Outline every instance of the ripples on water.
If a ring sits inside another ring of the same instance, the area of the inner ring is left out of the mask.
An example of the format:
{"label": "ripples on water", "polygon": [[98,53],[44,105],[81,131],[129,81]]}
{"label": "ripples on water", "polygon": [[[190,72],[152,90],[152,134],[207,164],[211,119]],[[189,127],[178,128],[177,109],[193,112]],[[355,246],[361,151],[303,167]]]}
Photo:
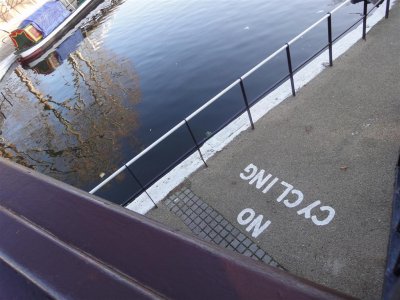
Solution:
{"label": "ripples on water", "polygon": [[[198,1],[194,0],[154,1],[117,0],[103,2],[85,21],[80,30],[84,40],[70,47],[73,51],[60,62],[60,54],[51,54],[46,62],[47,74],[39,74],[38,70],[24,69],[20,66],[0,83],[0,87],[14,106],[3,104],[2,109],[6,119],[0,117],[0,155],[9,157],[20,163],[79,187],[87,189],[100,181],[99,175],[109,174],[229,84],[283,44],[324,15],[342,1],[333,0],[273,1],[256,0],[248,1]],[[306,54],[319,49],[318,45],[326,42],[326,25],[323,24],[295,47],[294,60],[299,62]],[[334,19],[337,30],[354,20],[360,10],[360,6],[350,6]],[[249,87],[255,91],[283,69],[278,63],[262,76],[249,82]],[[222,106],[209,117],[211,122],[220,118],[227,107]]]}

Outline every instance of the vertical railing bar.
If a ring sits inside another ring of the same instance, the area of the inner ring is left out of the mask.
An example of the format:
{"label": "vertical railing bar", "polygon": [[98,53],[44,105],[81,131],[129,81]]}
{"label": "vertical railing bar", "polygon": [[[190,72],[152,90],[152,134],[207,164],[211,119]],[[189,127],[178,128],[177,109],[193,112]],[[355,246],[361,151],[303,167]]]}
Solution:
{"label": "vertical railing bar", "polygon": [[367,4],[368,4],[367,0],[364,0],[363,11],[363,28],[362,39],[365,40],[366,40],[366,33],[367,17]]}
{"label": "vertical railing bar", "polygon": [[251,113],[250,108],[248,101],[247,95],[244,86],[243,80],[244,79],[240,78],[240,85],[242,94],[246,107],[246,108],[250,122],[251,126],[251,127],[254,131],[255,128]]}
{"label": "vertical railing bar", "polygon": [[143,192],[147,194],[147,195],[155,206],[156,207],[158,208],[157,204],[154,201],[147,191],[144,187],[144,186],[136,176],[133,172],[128,165],[125,165],[126,168],[130,174],[138,184],[140,187],[142,191]]}
{"label": "vertical railing bar", "polygon": [[291,56],[290,51],[290,47],[288,43],[287,42],[286,47],[287,59],[289,72],[291,84],[292,91],[292,95],[295,97],[296,95],[294,83],[293,71],[292,66]]}
{"label": "vertical railing bar", "polygon": [[328,19],[328,34],[329,52],[329,64],[332,68],[333,64],[333,53],[332,30],[332,18],[331,13],[328,13],[328,16],[329,14],[327,21]]}
{"label": "vertical railing bar", "polygon": [[391,0],[386,0],[386,7],[385,18],[388,19],[389,15],[390,1]]}
{"label": "vertical railing bar", "polygon": [[208,166],[200,150],[200,147],[191,129],[187,120],[185,118],[184,121],[191,136],[194,143],[201,158],[205,166],[208,167]]}

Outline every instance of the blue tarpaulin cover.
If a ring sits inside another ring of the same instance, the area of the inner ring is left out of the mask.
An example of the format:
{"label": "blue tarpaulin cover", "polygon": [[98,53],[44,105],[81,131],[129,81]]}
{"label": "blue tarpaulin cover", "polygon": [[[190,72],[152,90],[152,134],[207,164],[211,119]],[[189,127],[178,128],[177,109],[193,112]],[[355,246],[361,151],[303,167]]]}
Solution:
{"label": "blue tarpaulin cover", "polygon": [[70,15],[70,12],[66,9],[64,5],[58,1],[52,1],[46,3],[40,8],[27,18],[20,24],[19,28],[23,28],[28,25],[31,24],[38,30],[42,33],[43,37],[47,36],[60,24]]}
{"label": "blue tarpaulin cover", "polygon": [[83,39],[82,31],[79,29],[74,32],[74,34],[69,37],[62,43],[58,46],[57,51],[59,55],[61,62],[65,60],[69,55],[69,54],[73,52],[78,48],[79,44]]}

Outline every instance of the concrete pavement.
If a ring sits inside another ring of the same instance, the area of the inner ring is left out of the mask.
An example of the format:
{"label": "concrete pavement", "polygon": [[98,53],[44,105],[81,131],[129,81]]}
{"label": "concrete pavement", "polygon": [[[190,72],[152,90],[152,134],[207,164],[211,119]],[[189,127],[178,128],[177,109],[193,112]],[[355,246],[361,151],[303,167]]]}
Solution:
{"label": "concrete pavement", "polygon": [[[191,191],[247,235],[288,271],[359,298],[368,299],[379,299],[381,292],[387,247],[393,187],[394,173],[400,142],[400,57],[400,8],[397,2],[391,11],[391,17],[375,26],[367,36],[367,41],[360,41],[308,85],[300,90],[295,98],[288,99],[256,123],[256,129],[247,131],[234,140],[228,147],[209,161],[209,168],[198,171],[185,182],[182,189],[189,187]],[[182,226],[179,219],[171,219],[153,210],[147,215],[174,227]]]}

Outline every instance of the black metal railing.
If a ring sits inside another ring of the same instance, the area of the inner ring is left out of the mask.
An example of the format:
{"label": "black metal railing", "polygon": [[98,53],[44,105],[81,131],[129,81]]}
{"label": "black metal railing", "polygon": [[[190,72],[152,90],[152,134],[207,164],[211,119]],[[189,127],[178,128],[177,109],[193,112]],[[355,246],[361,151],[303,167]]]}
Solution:
{"label": "black metal railing", "polygon": [[[341,4],[269,56],[245,74],[239,78],[170,130],[89,192],[95,193],[118,204],[125,206],[131,202],[142,193],[146,193],[151,198],[147,191],[147,189],[192,154],[197,151],[206,168],[207,164],[200,147],[206,142],[233,121],[246,112],[252,129],[255,128],[250,108],[286,81],[290,80],[292,95],[296,97],[296,88],[294,75],[311,61],[328,49],[329,59],[329,66],[333,66],[333,44],[356,26],[362,22],[362,38],[366,40],[367,17],[379,4],[374,5],[368,10],[368,1],[364,0],[362,16],[334,38],[332,32],[332,15],[351,2],[347,0]],[[197,117],[224,96],[232,92],[235,88],[240,90],[231,98],[239,97],[236,102],[232,102],[233,107],[240,106],[236,112],[232,112],[224,122],[202,137],[196,137],[193,123]],[[246,79],[280,54],[285,52],[288,72],[280,79],[251,100],[246,87]],[[295,67],[292,62],[293,58],[291,51],[291,46],[309,32],[326,20],[327,24],[327,44]],[[167,163],[159,163],[161,170],[148,173],[147,166],[143,162],[143,156],[149,156],[149,160],[157,160],[156,156],[152,157],[152,153],[163,143],[172,142],[170,153],[163,153],[164,156],[172,156]],[[173,144],[178,140],[182,143],[187,143],[185,150],[180,154]],[[386,0],[386,19],[389,14],[390,0]],[[111,189],[113,184],[119,187]],[[107,193],[107,188],[112,192]]]}

